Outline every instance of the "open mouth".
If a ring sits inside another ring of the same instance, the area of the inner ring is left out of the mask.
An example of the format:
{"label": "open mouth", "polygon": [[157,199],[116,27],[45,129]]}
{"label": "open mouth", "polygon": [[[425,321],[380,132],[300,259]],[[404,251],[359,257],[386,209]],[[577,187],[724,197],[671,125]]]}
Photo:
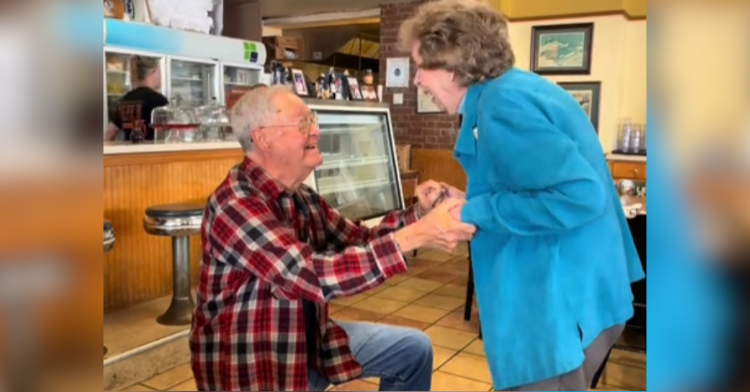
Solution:
{"label": "open mouth", "polygon": [[305,150],[317,150],[319,146],[312,144],[309,145],[305,146]]}

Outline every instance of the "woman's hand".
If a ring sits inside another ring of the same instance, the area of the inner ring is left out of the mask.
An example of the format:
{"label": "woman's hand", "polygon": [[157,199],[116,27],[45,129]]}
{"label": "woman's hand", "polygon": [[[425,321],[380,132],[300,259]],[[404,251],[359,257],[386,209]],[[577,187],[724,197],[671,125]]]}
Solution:
{"label": "woman's hand", "polygon": [[441,183],[439,183],[433,180],[429,180],[418,185],[415,190],[415,195],[418,200],[418,206],[420,215],[424,216],[428,213],[448,195],[448,189],[444,188]]}

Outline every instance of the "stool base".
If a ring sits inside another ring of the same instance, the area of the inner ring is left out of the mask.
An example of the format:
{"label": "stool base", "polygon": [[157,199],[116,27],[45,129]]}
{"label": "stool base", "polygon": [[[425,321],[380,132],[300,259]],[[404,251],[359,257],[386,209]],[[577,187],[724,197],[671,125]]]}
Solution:
{"label": "stool base", "polygon": [[170,326],[175,326],[190,325],[192,322],[192,315],[195,306],[192,295],[184,298],[179,298],[173,297],[170,306],[166,312],[157,318],[157,322],[160,324]]}

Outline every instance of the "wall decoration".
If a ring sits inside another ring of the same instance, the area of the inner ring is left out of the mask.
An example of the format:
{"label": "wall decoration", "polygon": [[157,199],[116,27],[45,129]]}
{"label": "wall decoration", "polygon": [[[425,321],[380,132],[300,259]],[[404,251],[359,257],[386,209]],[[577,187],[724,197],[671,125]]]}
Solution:
{"label": "wall decoration", "polygon": [[421,114],[432,113],[439,113],[443,112],[432,100],[432,98],[429,94],[425,93],[421,87],[417,87],[417,113],[423,113]]}
{"label": "wall decoration", "polygon": [[598,133],[599,114],[600,104],[601,82],[561,82],[557,84],[570,93],[579,104],[590,119],[597,133]]}
{"label": "wall decoration", "polygon": [[298,96],[308,96],[309,94],[306,81],[303,72],[299,69],[291,69],[292,76],[294,89]]}
{"label": "wall decoration", "polygon": [[362,93],[360,89],[359,81],[354,77],[349,76],[347,78],[349,89],[349,96],[350,100],[363,100]]}
{"label": "wall decoration", "polygon": [[386,65],[387,74],[386,75],[386,87],[393,88],[405,88],[409,87],[409,79],[410,75],[409,71],[410,61],[409,57],[402,57],[398,58],[387,58]]}
{"label": "wall decoration", "polygon": [[544,75],[581,74],[591,74],[592,47],[594,24],[589,22],[584,24],[574,24],[534,26],[532,30],[531,55],[530,68],[532,72]]}
{"label": "wall decoration", "polygon": [[375,89],[375,86],[365,84],[360,86],[361,92],[364,100],[369,101],[376,102],[380,101],[377,93]]}

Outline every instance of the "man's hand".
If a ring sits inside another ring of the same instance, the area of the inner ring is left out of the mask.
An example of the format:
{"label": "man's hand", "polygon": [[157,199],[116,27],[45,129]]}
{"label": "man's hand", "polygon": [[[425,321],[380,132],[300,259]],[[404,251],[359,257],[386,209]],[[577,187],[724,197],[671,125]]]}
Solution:
{"label": "man's hand", "polygon": [[423,216],[431,211],[434,207],[436,205],[446,196],[448,191],[439,183],[433,180],[429,180],[418,185],[415,190],[415,195],[418,199],[419,214]]}
{"label": "man's hand", "polygon": [[460,207],[466,202],[463,200],[450,198],[436,207],[422,219],[416,223],[398,231],[394,237],[402,252],[407,252],[422,247],[428,247],[446,251],[452,251],[462,241],[467,241],[472,238],[476,228],[472,225],[462,223],[454,218],[451,211],[455,209],[460,211]]}

